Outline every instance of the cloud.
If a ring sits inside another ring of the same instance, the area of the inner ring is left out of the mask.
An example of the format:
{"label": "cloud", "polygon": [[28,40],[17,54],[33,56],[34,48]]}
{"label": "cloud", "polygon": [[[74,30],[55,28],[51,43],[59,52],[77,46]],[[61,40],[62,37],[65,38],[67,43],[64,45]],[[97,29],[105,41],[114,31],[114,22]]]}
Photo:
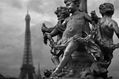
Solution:
{"label": "cloud", "polygon": [[[54,0],[49,0],[51,1],[47,0],[30,0],[28,3],[28,7],[33,10],[39,13],[48,13],[46,12],[50,13],[53,12],[56,8],[58,6],[62,5],[62,3],[63,5],[62,0],[56,0],[58,1]],[[52,6],[51,7],[51,5],[52,5]]]}
{"label": "cloud", "polygon": [[22,1],[21,3],[22,0],[0,0],[1,3],[7,3],[7,4],[20,9],[21,7],[22,9],[22,3],[21,5]]}

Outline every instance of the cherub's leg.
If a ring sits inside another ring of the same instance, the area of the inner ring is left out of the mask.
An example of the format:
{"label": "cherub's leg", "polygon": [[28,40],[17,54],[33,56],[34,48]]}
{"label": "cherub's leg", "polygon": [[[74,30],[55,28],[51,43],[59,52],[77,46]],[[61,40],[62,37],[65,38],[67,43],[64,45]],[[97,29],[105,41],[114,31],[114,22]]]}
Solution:
{"label": "cherub's leg", "polygon": [[53,73],[54,74],[56,74],[60,72],[62,68],[66,65],[71,56],[71,55],[73,52],[74,51],[78,48],[78,43],[76,41],[73,41],[69,42],[69,43],[64,52],[63,58],[62,59],[60,63]]}

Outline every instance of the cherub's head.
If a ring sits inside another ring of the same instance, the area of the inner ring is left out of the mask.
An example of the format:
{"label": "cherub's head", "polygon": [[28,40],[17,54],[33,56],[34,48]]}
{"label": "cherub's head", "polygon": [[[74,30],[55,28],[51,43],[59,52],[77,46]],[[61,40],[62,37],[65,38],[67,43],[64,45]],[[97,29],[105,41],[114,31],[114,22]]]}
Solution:
{"label": "cherub's head", "polygon": [[114,13],[114,8],[113,4],[109,3],[104,3],[105,4],[101,4],[99,7],[100,13],[103,15],[101,16],[107,15],[108,16],[112,16]]}
{"label": "cherub's head", "polygon": [[70,16],[68,15],[70,14],[68,8],[60,6],[61,7],[57,7],[57,11],[56,9],[55,13],[57,16],[59,21],[59,19],[64,19]]}
{"label": "cherub's head", "polygon": [[76,4],[78,7],[80,4],[80,0],[64,0],[64,3],[67,4],[68,2]]}
{"label": "cherub's head", "polygon": [[81,0],[64,0],[64,4],[65,3],[67,8],[68,8],[71,13],[74,12],[74,11],[79,9],[80,1]]}

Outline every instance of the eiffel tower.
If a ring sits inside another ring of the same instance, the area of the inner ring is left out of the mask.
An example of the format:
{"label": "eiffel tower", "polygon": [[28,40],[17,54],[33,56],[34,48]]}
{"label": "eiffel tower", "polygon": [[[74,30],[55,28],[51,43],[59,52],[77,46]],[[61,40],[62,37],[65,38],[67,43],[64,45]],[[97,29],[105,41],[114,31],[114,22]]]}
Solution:
{"label": "eiffel tower", "polygon": [[40,68],[40,62],[38,65],[37,77],[37,79],[42,79]]}
{"label": "eiffel tower", "polygon": [[23,63],[22,65],[20,74],[19,79],[35,79],[35,69],[33,65],[32,55],[31,44],[31,38],[30,25],[30,21],[31,19],[29,14],[27,10],[27,14],[25,18],[26,24],[25,37],[25,42],[24,46],[25,44],[24,50]]}

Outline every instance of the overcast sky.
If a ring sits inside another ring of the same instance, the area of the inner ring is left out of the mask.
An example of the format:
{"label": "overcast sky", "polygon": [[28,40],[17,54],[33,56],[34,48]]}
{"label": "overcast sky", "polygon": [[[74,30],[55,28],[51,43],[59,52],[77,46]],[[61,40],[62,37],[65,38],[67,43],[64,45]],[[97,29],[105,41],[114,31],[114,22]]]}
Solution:
{"label": "overcast sky", "polygon": [[[25,24],[25,20],[24,20],[27,10],[28,9],[31,16],[31,23],[32,41],[32,46],[34,62],[34,64],[37,68],[37,65],[40,61],[41,67],[46,67],[50,64],[49,61],[51,62],[49,58],[50,58],[50,54],[48,54],[48,50],[49,50],[48,46],[43,45],[42,36],[40,29],[42,21],[43,22],[47,22],[47,24],[49,27],[50,27],[56,24],[57,20],[56,16],[54,13],[54,12],[58,6],[60,6],[64,5],[63,2],[63,0],[0,0],[0,73],[9,75],[14,76],[12,75],[17,75],[19,74],[19,70],[21,66],[24,47],[24,36]],[[113,17],[118,23],[119,25],[119,4],[118,6],[119,0],[88,0],[88,11],[90,14],[90,11],[95,10],[98,14],[100,17],[98,10],[99,5],[102,3],[106,2],[110,2],[114,4],[115,6],[115,13]],[[115,50],[117,51],[114,53],[114,57],[111,67],[110,65],[110,70],[113,70],[114,73],[113,74],[117,73],[119,70],[119,68],[115,68],[119,66],[118,61],[119,63],[118,52],[119,50]],[[117,39],[117,37],[114,37],[115,41],[119,42]],[[48,25],[48,24],[49,23],[51,25]]]}

